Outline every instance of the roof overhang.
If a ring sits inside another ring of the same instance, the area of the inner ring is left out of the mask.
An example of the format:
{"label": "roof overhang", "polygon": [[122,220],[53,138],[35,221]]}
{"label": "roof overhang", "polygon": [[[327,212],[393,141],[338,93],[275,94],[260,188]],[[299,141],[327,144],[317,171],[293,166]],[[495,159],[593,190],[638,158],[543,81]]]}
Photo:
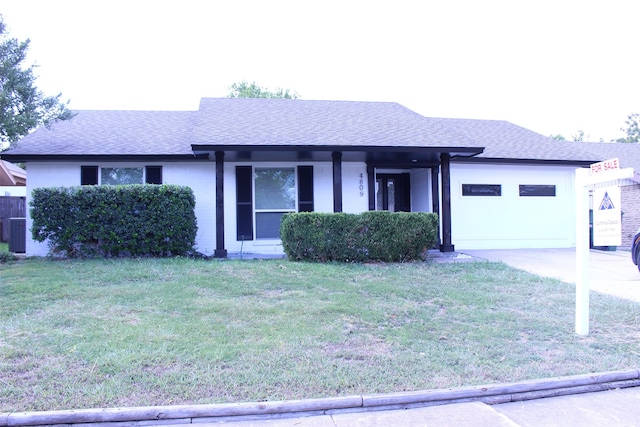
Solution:
{"label": "roof overhang", "polygon": [[499,158],[479,157],[457,157],[454,161],[462,163],[481,163],[504,164],[513,164],[546,165],[571,166],[580,167],[586,167],[597,161],[593,160],[560,160],[538,159]]}
{"label": "roof overhang", "polygon": [[341,152],[343,162],[365,162],[371,165],[392,165],[415,166],[439,164],[441,154],[446,153],[453,157],[466,157],[475,156],[482,153],[484,149],[480,147],[412,147],[382,146],[313,146],[253,145],[228,145],[192,144],[192,149],[195,155],[208,154],[212,159],[216,152],[223,152],[225,162],[321,162],[332,161],[332,153]]}
{"label": "roof overhang", "polygon": [[43,162],[78,161],[107,161],[112,162],[135,161],[140,161],[157,162],[161,161],[166,162],[204,160],[209,160],[207,153],[198,155],[194,154],[180,154],[176,155],[166,154],[151,155],[147,154],[141,155],[118,155],[96,154],[72,155],[38,154],[2,154],[2,158],[14,162]]}

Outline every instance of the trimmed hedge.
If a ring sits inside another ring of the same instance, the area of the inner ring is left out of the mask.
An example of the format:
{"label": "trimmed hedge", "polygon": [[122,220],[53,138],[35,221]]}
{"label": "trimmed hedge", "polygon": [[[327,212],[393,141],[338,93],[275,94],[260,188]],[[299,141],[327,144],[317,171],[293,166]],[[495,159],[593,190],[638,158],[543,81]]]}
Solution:
{"label": "trimmed hedge", "polygon": [[438,218],[434,213],[415,213],[379,211],[370,211],[359,214],[305,212],[285,214],[282,220],[280,232],[284,250],[289,259],[323,262],[331,261],[352,262],[374,261],[395,262],[409,261],[423,259],[425,251],[433,247],[437,240]]}
{"label": "trimmed hedge", "polygon": [[33,239],[37,241],[49,241],[51,253],[65,255],[69,257],[164,256],[187,255],[193,251],[197,227],[195,213],[195,198],[190,188],[171,185],[125,185],[121,186],[89,186],[58,188],[38,188],[33,191],[30,204],[33,223],[31,230]]}

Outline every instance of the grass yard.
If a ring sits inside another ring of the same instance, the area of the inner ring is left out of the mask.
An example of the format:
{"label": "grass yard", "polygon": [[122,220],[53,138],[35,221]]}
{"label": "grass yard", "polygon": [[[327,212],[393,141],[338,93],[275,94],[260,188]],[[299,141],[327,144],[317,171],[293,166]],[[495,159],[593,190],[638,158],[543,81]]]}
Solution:
{"label": "grass yard", "polygon": [[8,252],[8,243],[4,242],[0,242],[0,252]]}
{"label": "grass yard", "polygon": [[0,265],[0,412],[128,406],[236,402],[311,398],[476,385],[640,367],[640,304],[593,293],[591,299],[591,336],[581,338],[574,333],[574,286],[512,269],[501,263],[325,264],[293,263],[285,260],[241,261],[207,261],[176,259],[54,261],[30,259]]}

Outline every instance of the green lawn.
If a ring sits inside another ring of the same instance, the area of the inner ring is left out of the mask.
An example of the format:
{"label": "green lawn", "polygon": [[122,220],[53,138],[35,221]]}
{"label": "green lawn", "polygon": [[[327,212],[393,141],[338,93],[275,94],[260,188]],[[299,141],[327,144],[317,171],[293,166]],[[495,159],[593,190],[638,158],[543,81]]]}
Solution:
{"label": "green lawn", "polygon": [[500,263],[330,264],[293,263],[283,260],[255,261],[205,261],[178,259],[56,261],[29,259],[0,265],[0,412],[103,407],[231,402],[294,399],[439,388],[513,381],[640,367],[640,304],[591,293],[591,336],[581,337],[574,333],[574,286],[512,269]]}
{"label": "green lawn", "polygon": [[0,242],[0,252],[8,252],[8,243],[4,242]]}

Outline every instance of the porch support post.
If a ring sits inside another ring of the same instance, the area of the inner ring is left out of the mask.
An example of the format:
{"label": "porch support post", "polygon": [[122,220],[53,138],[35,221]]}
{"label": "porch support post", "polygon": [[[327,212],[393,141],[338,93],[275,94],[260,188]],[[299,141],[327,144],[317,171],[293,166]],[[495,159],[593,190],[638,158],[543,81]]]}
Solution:
{"label": "porch support post", "polygon": [[[435,166],[431,168],[431,186],[432,212],[438,215],[438,223],[441,224],[440,211],[440,204],[439,181],[439,167]],[[436,245],[439,249],[441,243],[440,232],[439,226],[438,228]]]}
{"label": "porch support post", "polygon": [[224,247],[224,198],[224,151],[218,151],[215,153],[216,169],[216,248],[214,254],[214,258],[227,258],[227,251]]}
{"label": "porch support post", "polygon": [[342,152],[332,152],[333,170],[333,192],[334,212],[342,212],[342,166],[341,168]]}
{"label": "porch support post", "polygon": [[450,184],[450,153],[441,153],[442,186],[442,242],[440,246],[440,252],[454,252],[454,246],[452,242],[451,205]]}
{"label": "porch support post", "polygon": [[375,197],[375,167],[371,166],[372,165],[367,165],[367,172],[368,194],[368,211],[372,211],[376,210]]}

